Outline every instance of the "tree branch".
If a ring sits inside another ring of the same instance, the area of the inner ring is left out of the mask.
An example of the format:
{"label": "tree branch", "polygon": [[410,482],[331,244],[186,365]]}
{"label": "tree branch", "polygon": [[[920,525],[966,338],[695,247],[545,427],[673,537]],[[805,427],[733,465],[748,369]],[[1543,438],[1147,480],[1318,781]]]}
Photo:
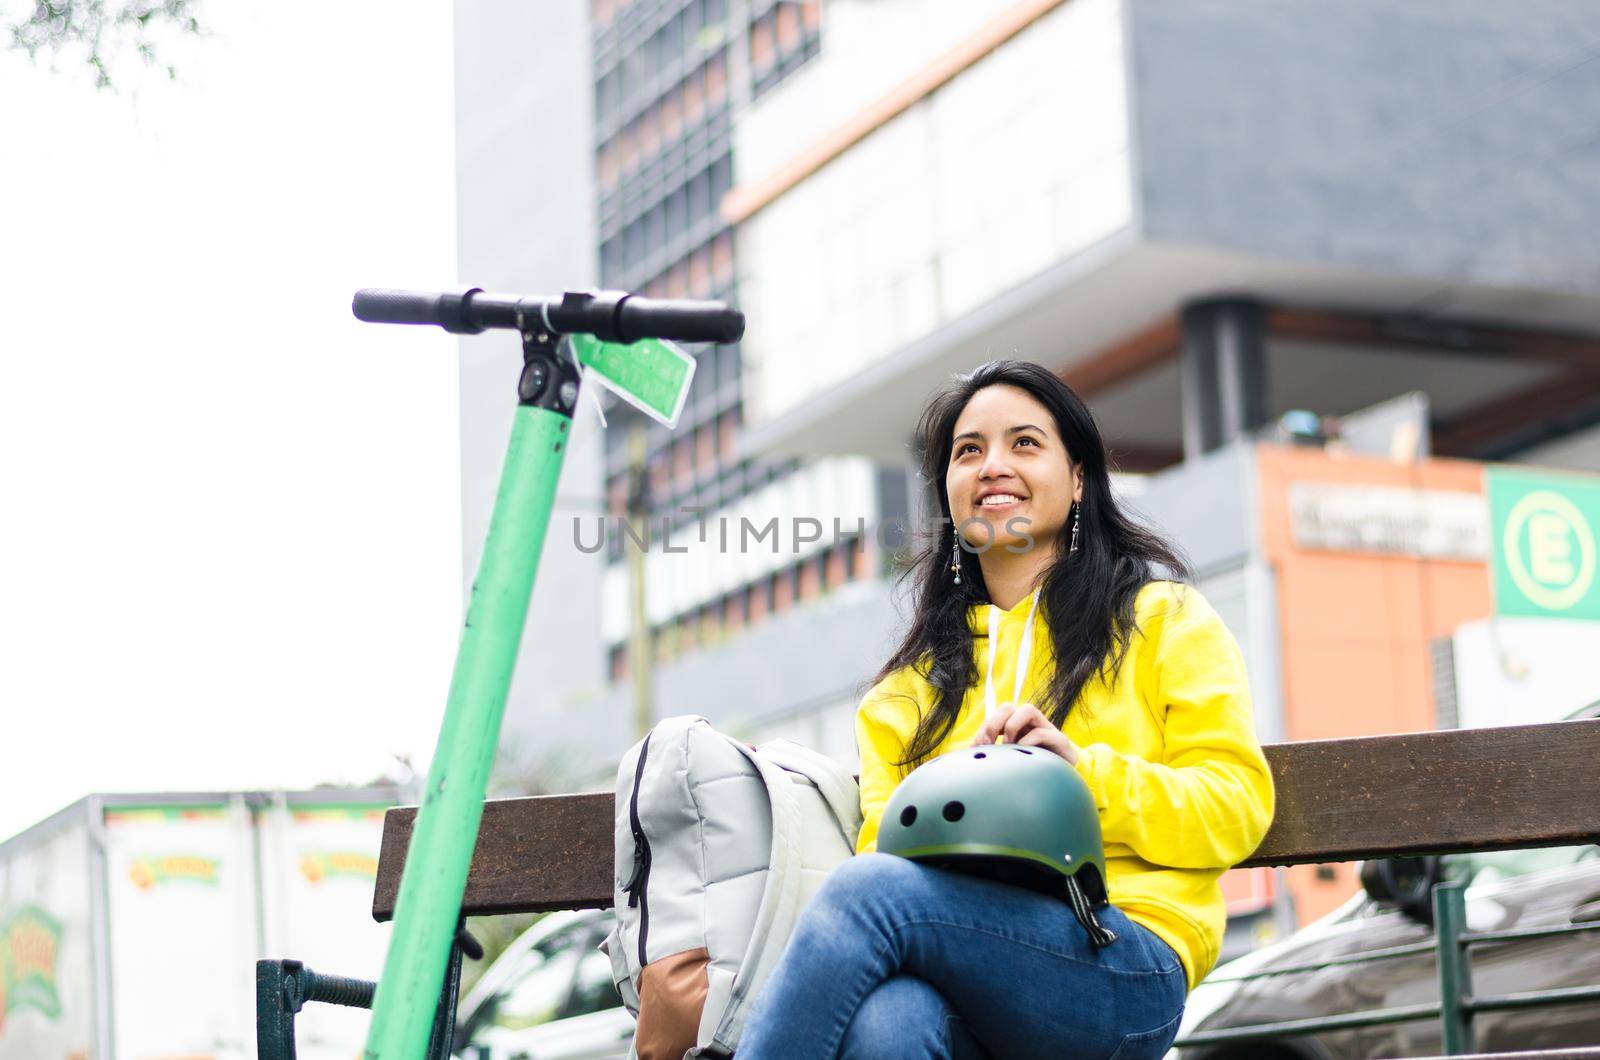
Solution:
{"label": "tree branch", "polygon": [[96,88],[115,88],[112,70],[123,57],[136,56],[147,66],[160,68],[170,77],[176,77],[176,68],[161,58],[161,47],[174,33],[192,36],[204,35],[198,0],[33,0],[28,15],[5,14],[3,30],[6,47],[23,52],[36,62],[42,54],[51,58],[76,54],[94,73]]}

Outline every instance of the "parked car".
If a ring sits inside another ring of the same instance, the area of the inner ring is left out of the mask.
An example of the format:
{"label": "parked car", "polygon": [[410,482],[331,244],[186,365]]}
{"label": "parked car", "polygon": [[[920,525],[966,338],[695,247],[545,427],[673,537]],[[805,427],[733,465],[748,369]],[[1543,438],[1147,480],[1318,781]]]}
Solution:
{"label": "parked car", "polygon": [[[1284,940],[1220,967],[1191,994],[1180,1035],[1250,1025],[1436,1002],[1439,996],[1435,955],[1430,951],[1376,961],[1245,979],[1237,978],[1432,939],[1428,885],[1440,875],[1467,879],[1467,929],[1477,931],[1520,929],[1600,921],[1600,845],[1459,855],[1440,859],[1401,859],[1401,872],[1363,872],[1366,889],[1337,910]],[[1501,994],[1600,984],[1600,936],[1600,932],[1475,945],[1470,952],[1474,993]],[[1347,1058],[1435,1055],[1443,1052],[1437,1018],[1384,1026],[1282,1036],[1245,1043],[1189,1047],[1178,1052],[1184,1060],[1341,1060]],[[1600,1002],[1480,1014],[1474,1019],[1478,1048],[1484,1053],[1600,1044]]]}
{"label": "parked car", "polygon": [[634,1018],[623,1006],[611,979],[610,959],[596,948],[612,926],[611,912],[593,910],[551,914],[536,922],[496,959],[459,1006],[454,1051],[459,1060],[593,1060],[626,1056],[634,1031]]}

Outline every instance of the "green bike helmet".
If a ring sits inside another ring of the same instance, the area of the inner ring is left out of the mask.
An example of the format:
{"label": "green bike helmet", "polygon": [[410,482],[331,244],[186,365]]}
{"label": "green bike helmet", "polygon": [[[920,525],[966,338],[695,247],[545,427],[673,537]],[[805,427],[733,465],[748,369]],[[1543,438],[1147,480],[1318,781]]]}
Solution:
{"label": "green bike helmet", "polygon": [[883,810],[877,845],[878,851],[1023,886],[1067,900],[1097,946],[1109,944],[1116,936],[1100,925],[1092,910],[1107,904],[1103,845],[1097,809],[1086,784],[1066,761],[1045,749],[1002,744],[951,751],[920,766],[901,782]]}

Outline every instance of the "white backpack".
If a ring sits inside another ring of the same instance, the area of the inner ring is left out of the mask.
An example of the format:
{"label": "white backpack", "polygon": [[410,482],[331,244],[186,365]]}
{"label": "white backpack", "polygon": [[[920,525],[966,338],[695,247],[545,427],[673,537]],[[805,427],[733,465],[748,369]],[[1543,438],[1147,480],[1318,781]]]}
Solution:
{"label": "white backpack", "polygon": [[832,868],[853,854],[860,823],[858,788],[850,772],[819,753],[780,738],[753,748],[716,730],[701,716],[682,716],[663,720],[623,757],[618,769],[615,835],[615,927],[601,947],[611,958],[614,980],[626,1006],[639,1018],[632,1056],[650,1060],[730,1056],[738,1043],[750,1006],[778,960],[800,911]]}

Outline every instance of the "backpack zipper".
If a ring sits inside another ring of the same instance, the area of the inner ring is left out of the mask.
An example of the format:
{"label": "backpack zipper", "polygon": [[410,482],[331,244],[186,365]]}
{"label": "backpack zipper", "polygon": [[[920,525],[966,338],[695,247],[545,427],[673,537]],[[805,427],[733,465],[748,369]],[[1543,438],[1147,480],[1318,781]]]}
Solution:
{"label": "backpack zipper", "polygon": [[639,967],[643,968],[646,963],[646,945],[649,923],[648,902],[646,888],[651,865],[651,852],[648,839],[643,830],[638,805],[640,784],[645,767],[651,733],[647,733],[640,750],[629,807],[631,831],[634,841],[634,867],[632,875],[624,887],[630,908],[637,907],[641,911],[638,938]]}

